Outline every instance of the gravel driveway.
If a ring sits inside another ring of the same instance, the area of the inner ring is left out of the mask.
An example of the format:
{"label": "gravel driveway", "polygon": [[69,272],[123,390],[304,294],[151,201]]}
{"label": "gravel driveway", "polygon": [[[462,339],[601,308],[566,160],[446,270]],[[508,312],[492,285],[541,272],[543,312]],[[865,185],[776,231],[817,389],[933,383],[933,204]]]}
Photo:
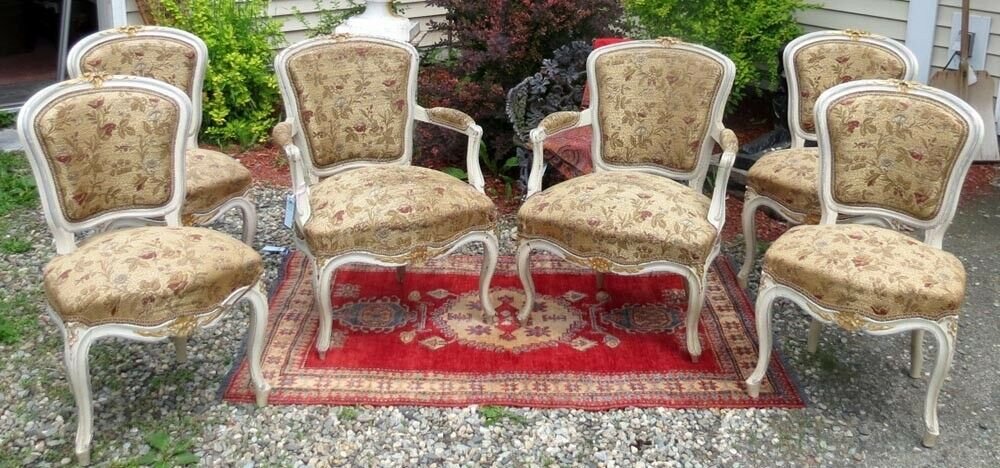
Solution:
{"label": "gravel driveway", "polygon": [[[840,466],[858,462],[870,466],[1000,466],[1000,390],[997,364],[1000,360],[1000,247],[1000,189],[963,207],[944,244],[964,260],[969,276],[968,300],[961,322],[955,368],[941,396],[941,436],[938,449],[921,448],[922,408],[927,380],[907,378],[908,336],[873,338],[827,329],[815,357],[805,353],[806,315],[783,303],[775,314],[775,337],[809,403],[804,410],[690,410],[634,409],[600,412],[481,408],[351,407],[275,406],[262,409],[220,402],[217,392],[236,355],[248,323],[245,314],[234,313],[217,328],[192,336],[187,364],[177,364],[168,343],[144,345],[109,339],[96,345],[90,354],[96,418],[93,459],[97,465],[134,466],[145,457],[173,465],[188,451],[203,465],[247,466],[418,465],[458,466],[489,465],[781,466],[786,465]],[[75,427],[74,407],[62,366],[62,345],[58,330],[41,310],[40,269],[54,253],[47,229],[38,209],[19,212],[2,219],[7,231],[0,238],[29,240],[32,249],[18,254],[4,253],[0,263],[0,299],[19,336],[0,346],[0,465],[70,465]],[[282,224],[284,190],[260,187],[255,191],[262,218],[257,247],[291,244]],[[267,253],[268,281],[273,281],[280,258]],[[511,253],[512,220],[506,218],[503,249]],[[232,215],[223,222],[223,228],[238,233],[238,220]],[[725,248],[735,262],[742,258],[741,244]],[[927,365],[932,365],[931,340],[926,340]]]}

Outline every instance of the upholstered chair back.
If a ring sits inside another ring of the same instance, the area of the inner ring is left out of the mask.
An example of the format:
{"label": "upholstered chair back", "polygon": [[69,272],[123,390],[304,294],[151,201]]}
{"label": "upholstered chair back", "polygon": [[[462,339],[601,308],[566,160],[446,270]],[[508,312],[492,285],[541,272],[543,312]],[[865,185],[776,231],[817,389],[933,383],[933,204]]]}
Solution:
{"label": "upholstered chair back", "polygon": [[300,42],[282,51],[276,59],[276,66],[288,116],[299,121],[302,129],[296,136],[296,142],[315,173],[327,173],[353,165],[394,162],[408,163],[410,159],[418,61],[417,51],[410,45],[393,41],[343,35],[316,38]]}
{"label": "upholstered chair back", "polygon": [[196,137],[200,128],[202,88],[208,62],[208,48],[201,39],[191,33],[173,28],[153,26],[127,26],[98,32],[81,39],[70,51],[68,57],[68,68],[71,79],[84,74],[131,75],[151,78],[166,82],[184,91],[191,100],[195,111],[192,116],[190,144],[196,145]]}
{"label": "upholstered chair back", "polygon": [[588,70],[594,133],[592,148],[595,166],[599,170],[628,169],[645,170],[684,180],[704,178],[714,142],[710,136],[721,120],[735,74],[735,65],[726,57],[705,47],[665,38],[657,40],[623,42],[595,49],[588,58]]}
{"label": "upholstered chair back", "polygon": [[910,226],[943,235],[954,214],[964,177],[984,136],[984,125],[980,116],[964,101],[944,91],[911,82],[878,80],[864,80],[836,86],[822,95],[817,104],[816,118],[821,154],[821,174],[820,189],[824,223],[834,223],[837,215],[874,215],[897,220]]}
{"label": "upholstered chair back", "polygon": [[156,80],[138,77],[86,75],[84,79],[72,80],[53,85],[37,93],[22,108],[18,117],[18,130],[30,161],[39,189],[46,217],[55,237],[58,252],[66,253],[75,249],[74,234],[104,223],[125,218],[166,217],[168,224],[179,225],[179,213],[184,195],[184,163],[185,141],[192,111],[189,98],[177,88]]}
{"label": "upholstered chair back", "polygon": [[916,75],[918,66],[914,54],[902,44],[887,37],[858,31],[848,30],[844,31],[820,31],[800,36],[787,45],[783,57],[789,88],[789,128],[795,138],[794,146],[801,147],[805,140],[815,141],[814,109],[816,101],[823,92],[835,85],[855,80],[872,79],[882,79],[913,80]]}

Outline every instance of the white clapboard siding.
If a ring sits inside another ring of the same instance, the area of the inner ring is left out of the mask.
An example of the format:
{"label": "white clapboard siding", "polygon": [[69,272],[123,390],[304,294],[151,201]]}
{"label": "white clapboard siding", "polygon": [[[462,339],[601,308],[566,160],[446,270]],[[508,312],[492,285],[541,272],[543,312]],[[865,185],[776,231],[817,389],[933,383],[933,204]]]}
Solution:
{"label": "white clapboard siding", "polygon": [[[290,44],[302,40],[308,36],[308,28],[298,17],[295,12],[297,8],[309,25],[315,25],[319,22],[320,14],[315,0],[271,0],[268,11],[271,16],[282,23],[282,30],[285,34],[286,41]],[[420,24],[419,46],[427,46],[436,44],[441,37],[440,33],[430,31],[430,21],[443,21],[445,12],[443,8],[428,6],[425,0],[402,0],[403,8],[403,15]],[[135,0],[127,0],[126,4],[129,24],[141,24],[142,20],[137,10]],[[320,7],[327,9],[340,9],[347,8],[351,4],[346,0],[320,0]]]}
{"label": "white clapboard siding", "polygon": [[[858,29],[884,35],[904,42],[909,8],[909,0],[813,0],[820,7],[798,13],[796,18],[806,32],[828,29]],[[1000,0],[971,0],[971,14],[991,17],[991,34],[987,49],[986,70],[1000,83]],[[934,48],[932,58],[932,72],[945,66],[948,59],[948,46],[953,12],[960,11],[962,0],[939,0],[938,16],[934,36]]]}

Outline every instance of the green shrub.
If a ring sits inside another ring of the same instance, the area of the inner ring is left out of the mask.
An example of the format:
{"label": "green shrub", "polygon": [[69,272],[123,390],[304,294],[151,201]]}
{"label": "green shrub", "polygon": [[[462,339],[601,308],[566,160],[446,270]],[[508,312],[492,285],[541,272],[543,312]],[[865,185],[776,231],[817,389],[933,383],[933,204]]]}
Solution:
{"label": "green shrub", "polygon": [[268,0],[160,0],[156,13],[157,23],[188,31],[200,37],[207,44],[210,60],[204,86],[202,138],[214,144],[237,143],[244,147],[266,140],[269,132],[277,120],[279,97],[276,80],[272,67],[275,48],[285,42],[279,23],[267,16]]}
{"label": "green shrub", "polygon": [[737,73],[730,101],[731,109],[735,107],[746,94],[763,88],[774,89],[779,78],[778,73],[779,53],[784,45],[803,33],[793,16],[795,12],[813,6],[802,0],[623,0],[626,10],[639,24],[638,35],[649,37],[669,36],[710,47],[728,56],[736,65]]}

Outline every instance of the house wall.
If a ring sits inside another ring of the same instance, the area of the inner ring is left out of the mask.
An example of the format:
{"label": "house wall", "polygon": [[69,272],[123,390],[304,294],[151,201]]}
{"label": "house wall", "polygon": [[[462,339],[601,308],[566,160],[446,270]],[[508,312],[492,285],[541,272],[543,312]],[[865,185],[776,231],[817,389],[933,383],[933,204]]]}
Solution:
{"label": "house wall", "polygon": [[[288,43],[294,43],[307,37],[307,26],[298,19],[295,13],[296,9],[301,12],[307,23],[314,25],[318,23],[320,15],[316,0],[271,0],[269,8],[270,15],[281,22]],[[430,31],[430,22],[435,20],[443,22],[445,10],[441,8],[428,6],[424,0],[401,0],[403,7],[403,15],[420,24],[420,34],[418,38],[418,45],[423,46],[436,44],[441,37],[440,33]],[[129,24],[141,24],[142,20],[138,12],[135,0],[126,0],[126,6]],[[350,2],[346,0],[320,0],[320,8],[342,9],[350,6]]]}
{"label": "house wall", "polygon": [[[881,34],[900,41],[905,41],[906,26],[909,9],[909,1],[899,0],[811,0],[821,7],[798,13],[798,20],[806,32],[828,29],[858,29]],[[986,69],[994,78],[994,94],[996,98],[996,82],[1000,80],[1000,0],[971,0],[970,4],[971,14],[991,17],[991,33],[987,48]],[[961,11],[961,0],[940,0],[934,34],[934,48],[932,54],[932,73],[945,66],[948,60],[948,47],[953,13]]]}

